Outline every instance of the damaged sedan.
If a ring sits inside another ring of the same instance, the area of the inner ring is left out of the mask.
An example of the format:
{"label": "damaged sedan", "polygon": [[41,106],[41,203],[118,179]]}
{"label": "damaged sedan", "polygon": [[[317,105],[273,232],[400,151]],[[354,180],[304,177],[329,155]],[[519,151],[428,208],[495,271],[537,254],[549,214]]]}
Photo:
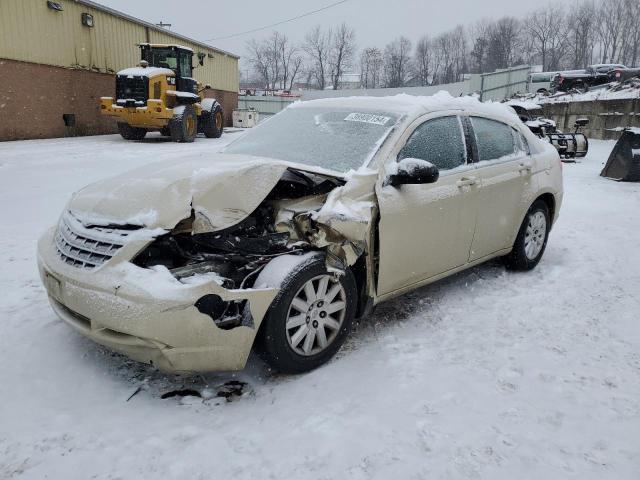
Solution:
{"label": "damaged sedan", "polygon": [[329,99],[297,103],[232,142],[223,152],[201,159],[154,164],[87,186],[72,196],[57,224],[39,239],[39,270],[55,313],[69,325],[97,343],[168,372],[195,372],[243,369],[253,348],[276,370],[293,373],[308,371],[328,361],[339,350],[356,319],[366,317],[378,303],[496,257],[502,257],[510,269],[529,270],[539,262],[562,201],[561,164],[555,149],[532,134],[507,106],[441,94],[430,97],[409,97]]}

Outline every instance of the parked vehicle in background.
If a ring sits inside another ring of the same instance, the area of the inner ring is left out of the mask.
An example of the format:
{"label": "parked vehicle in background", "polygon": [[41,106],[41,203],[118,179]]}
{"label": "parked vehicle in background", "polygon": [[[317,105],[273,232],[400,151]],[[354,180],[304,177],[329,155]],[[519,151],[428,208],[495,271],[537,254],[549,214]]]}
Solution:
{"label": "parked vehicle in background", "polygon": [[[219,138],[223,132],[224,115],[221,105],[213,98],[206,98],[203,92],[210,89],[210,85],[200,85],[192,76],[194,67],[192,60],[194,53],[190,48],[178,45],[141,43],[139,46],[141,54],[140,67],[128,68],[117,72],[115,79],[115,97],[101,97],[100,102],[100,110],[102,114],[117,119],[117,128],[122,137],[127,140],[142,140],[149,131],[157,131],[177,142],[193,142],[199,132],[204,134],[207,138]],[[203,65],[203,59],[199,57],[199,66]]]}
{"label": "parked vehicle in background", "polygon": [[559,91],[565,92],[576,90],[581,92],[586,91],[591,87],[605,84],[610,82],[608,74],[612,71],[618,69],[626,69],[625,65],[617,64],[596,64],[588,67],[584,70],[568,71],[560,72],[553,77],[551,88],[552,94]]}
{"label": "parked vehicle in background", "polygon": [[71,198],[57,224],[39,240],[39,270],[54,311],[75,330],[101,344],[167,371],[242,370],[252,346],[279,372],[304,372],[325,363],[335,354],[351,330],[353,319],[367,316],[376,304],[499,256],[511,270],[534,269],[544,253],[550,229],[558,217],[563,195],[561,164],[556,151],[533,135],[508,107],[442,93],[432,97],[355,97],[298,102],[229,144],[224,153],[157,163],[85,187]]}
{"label": "parked vehicle in background", "polygon": [[636,77],[640,77],[640,68],[620,68],[612,70],[608,74],[609,82],[623,82],[632,78]]}
{"label": "parked vehicle in background", "polygon": [[538,72],[536,73],[530,73],[528,80],[527,89],[528,93],[533,93],[546,94],[551,92],[551,86],[553,78],[558,72]]}

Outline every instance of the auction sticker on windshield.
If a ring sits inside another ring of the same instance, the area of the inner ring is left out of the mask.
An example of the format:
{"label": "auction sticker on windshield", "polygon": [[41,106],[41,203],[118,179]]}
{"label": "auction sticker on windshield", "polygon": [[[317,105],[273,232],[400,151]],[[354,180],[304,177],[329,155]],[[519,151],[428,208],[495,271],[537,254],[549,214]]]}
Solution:
{"label": "auction sticker on windshield", "polygon": [[360,122],[380,125],[384,125],[391,119],[389,117],[378,115],[363,113],[351,113],[343,120],[347,121]]}

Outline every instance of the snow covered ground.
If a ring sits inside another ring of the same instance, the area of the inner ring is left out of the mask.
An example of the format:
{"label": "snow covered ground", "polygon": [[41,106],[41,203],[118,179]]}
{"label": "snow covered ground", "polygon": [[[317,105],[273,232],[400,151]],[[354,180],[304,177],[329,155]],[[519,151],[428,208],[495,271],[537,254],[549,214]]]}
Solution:
{"label": "snow covered ground", "polygon": [[[640,184],[617,183],[597,176],[614,143],[593,140],[588,158],[565,166],[566,199],[542,263],[531,273],[509,273],[494,261],[381,306],[373,317],[361,324],[336,359],[324,367],[303,376],[274,376],[255,358],[243,373],[185,377],[163,375],[108,351],[79,336],[55,317],[48,305],[35,265],[36,239],[55,220],[72,191],[88,183],[140,165],[178,155],[206,155],[234,137],[227,134],[217,141],[200,138],[191,145],[175,144],[153,137],[142,143],[126,143],[116,136],[0,143],[0,429],[0,478],[127,479],[131,478],[230,479],[476,479],[638,479],[640,472]],[[215,395],[228,380],[247,382],[243,394],[228,401]],[[161,399],[162,394],[187,387],[203,395]]]}

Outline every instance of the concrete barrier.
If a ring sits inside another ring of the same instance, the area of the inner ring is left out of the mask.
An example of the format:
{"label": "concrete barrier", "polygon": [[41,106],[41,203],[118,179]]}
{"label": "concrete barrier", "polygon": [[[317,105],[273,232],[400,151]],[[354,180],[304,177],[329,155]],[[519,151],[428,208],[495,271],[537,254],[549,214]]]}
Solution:
{"label": "concrete barrier", "polygon": [[572,131],[577,118],[587,118],[591,121],[583,131],[590,138],[607,140],[611,139],[616,140],[620,138],[620,131],[613,130],[628,127],[640,127],[640,98],[630,99],[603,100],[576,102],[542,104],[544,116],[552,119],[556,122],[559,129],[566,132]]}

